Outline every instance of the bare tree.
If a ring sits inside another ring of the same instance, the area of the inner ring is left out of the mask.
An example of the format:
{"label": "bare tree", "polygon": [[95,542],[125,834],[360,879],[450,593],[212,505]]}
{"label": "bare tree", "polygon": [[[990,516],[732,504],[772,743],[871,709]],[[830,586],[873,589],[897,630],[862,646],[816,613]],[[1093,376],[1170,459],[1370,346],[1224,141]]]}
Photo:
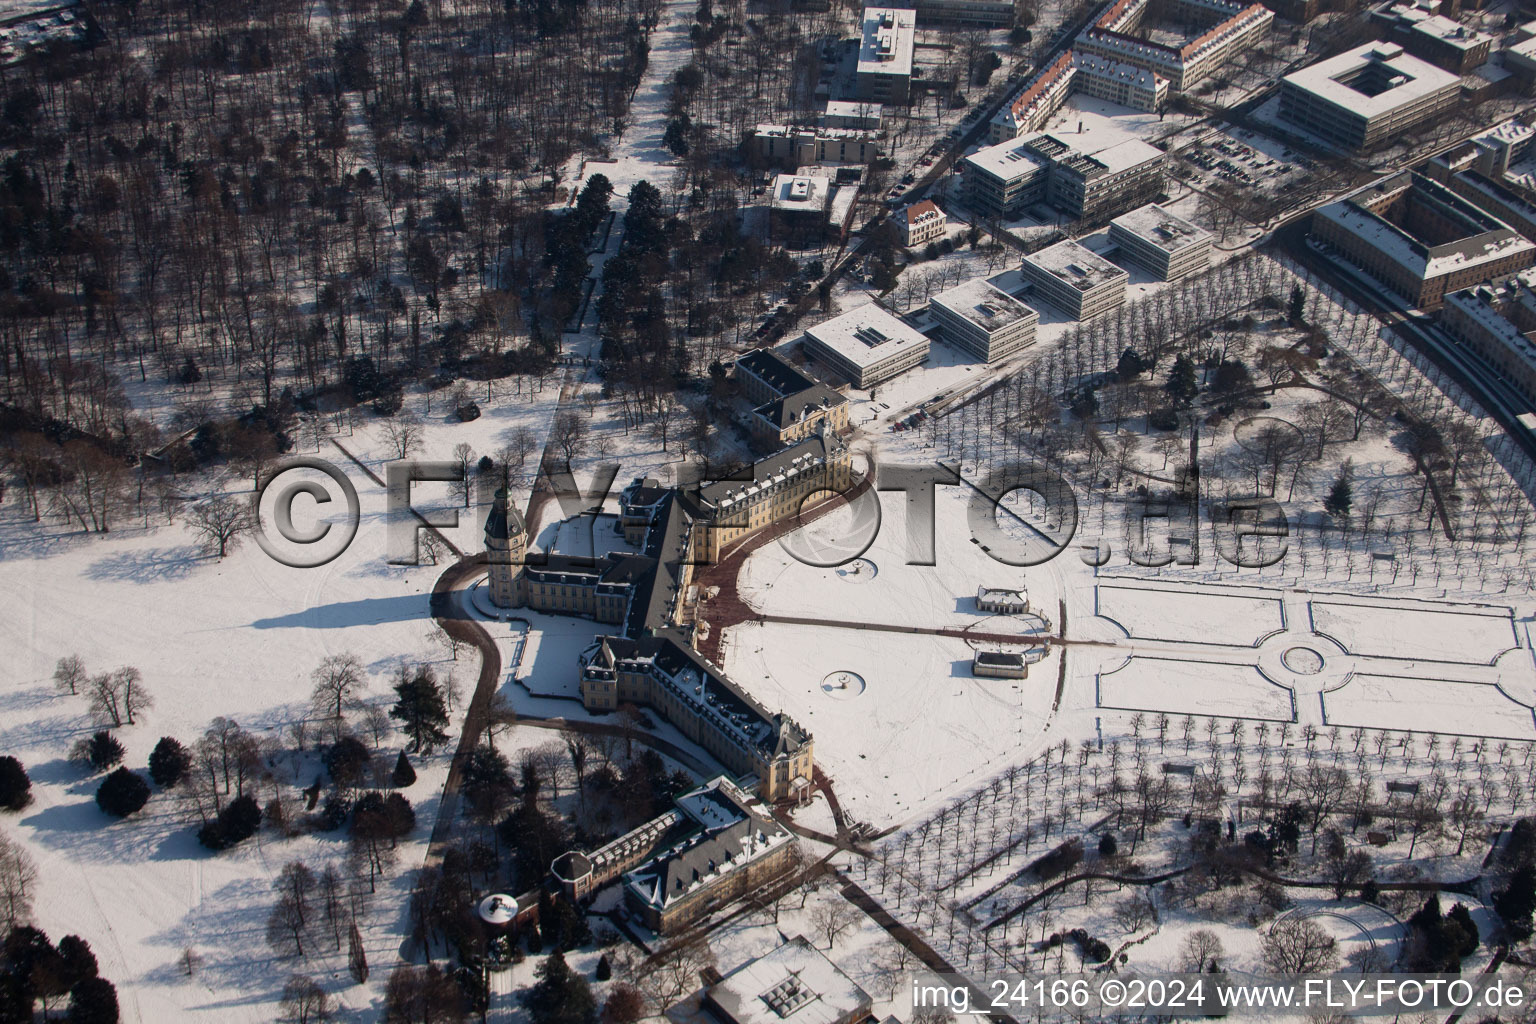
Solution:
{"label": "bare tree", "polygon": [[296,974],[290,977],[284,987],[280,1007],[283,1021],[293,1024],[320,1024],[333,1018],[329,994],[311,977]]}
{"label": "bare tree", "polygon": [[30,921],[32,908],[33,894],[37,880],[36,868],[29,855],[6,835],[0,833],[0,922],[4,923],[7,932]]}
{"label": "bare tree", "polygon": [[1276,921],[1262,941],[1261,952],[1263,962],[1269,970],[1279,974],[1308,974],[1333,972],[1339,961],[1336,940],[1314,921],[1293,916]]}
{"label": "bare tree", "polygon": [[1211,968],[1219,966],[1219,962],[1225,954],[1224,946],[1217,935],[1208,929],[1197,929],[1186,936],[1180,951],[1180,969],[1186,972],[1202,973]]}
{"label": "bare tree", "polygon": [[92,717],[97,723],[119,727],[125,724],[135,724],[135,716],[152,705],[153,701],[143,686],[141,673],[135,667],[123,666],[109,673],[100,673],[88,679],[87,692]]}
{"label": "bare tree", "polygon": [[473,488],[473,476],[472,471],[474,456],[473,448],[467,443],[461,441],[453,448],[453,456],[455,465],[460,476],[457,486],[461,495],[463,507],[468,509]]}
{"label": "bare tree", "polygon": [[202,537],[204,549],[222,560],[232,546],[238,543],[239,538],[251,530],[252,520],[249,502],[227,495],[219,495],[194,504],[186,520],[191,529]]}
{"label": "bare tree", "polygon": [[80,687],[86,683],[87,677],[83,661],[78,654],[71,654],[58,660],[52,677],[56,688],[62,693],[77,694]]}
{"label": "bare tree", "polygon": [[143,685],[142,675],[138,669],[130,666],[123,666],[113,672],[113,681],[120,694],[120,701],[123,715],[129,725],[135,724],[135,717],[154,705],[154,701]]}
{"label": "bare tree", "polygon": [[413,416],[402,414],[384,421],[383,434],[395,459],[402,460],[407,459],[420,450],[422,442],[422,430],[420,422]]}
{"label": "bare tree", "polygon": [[549,442],[558,449],[567,468],[571,465],[572,461],[585,451],[588,437],[588,426],[586,420],[576,413],[568,411],[564,411],[556,415],[553,422]]}
{"label": "bare tree", "polygon": [[700,936],[679,943],[661,951],[651,958],[635,976],[635,983],[650,1003],[655,1013],[660,1014],[673,1005],[683,996],[697,987],[700,972],[714,965],[714,955],[704,938]]}
{"label": "bare tree", "polygon": [[345,726],[345,715],[360,706],[360,693],[366,683],[361,661],[354,654],[334,654],[326,657],[313,672],[312,706],[315,717],[332,722],[334,736],[339,738]]}
{"label": "bare tree", "polygon": [[821,903],[811,914],[811,923],[827,941],[827,948],[831,950],[837,940],[857,923],[859,913],[839,896]]}

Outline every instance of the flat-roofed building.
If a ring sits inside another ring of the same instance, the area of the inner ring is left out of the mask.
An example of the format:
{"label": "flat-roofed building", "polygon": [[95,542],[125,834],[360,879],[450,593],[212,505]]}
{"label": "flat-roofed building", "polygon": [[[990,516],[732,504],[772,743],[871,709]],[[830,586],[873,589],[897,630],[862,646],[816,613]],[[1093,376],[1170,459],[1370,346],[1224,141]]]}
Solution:
{"label": "flat-roofed building", "polygon": [[859,51],[857,57],[855,84],[857,100],[887,104],[906,104],[909,100],[915,42],[916,14],[913,9],[872,7],[863,10]]}
{"label": "flat-roofed building", "polygon": [[927,25],[972,26],[998,28],[1012,28],[1018,18],[1018,11],[1015,0],[915,0],[914,4],[918,22]]}
{"label": "flat-roofed building", "polygon": [[1351,151],[1368,149],[1397,137],[1416,126],[1449,111],[1459,99],[1461,77],[1405,52],[1400,44],[1389,42],[1367,43],[1287,75],[1281,80],[1279,118],[1338,148]]}
{"label": "flat-roofed building", "polygon": [[931,200],[926,199],[908,206],[895,216],[905,246],[910,247],[921,245],[941,239],[945,236],[947,228],[947,215]]}
{"label": "flat-roofed building", "polygon": [[1042,200],[1074,220],[1098,221],[1155,198],[1163,190],[1166,153],[1140,140],[1130,139],[1087,153],[1078,151],[1060,137],[1046,133],[1009,141],[980,150],[964,160],[964,191],[968,204],[986,216],[1009,219]]}
{"label": "flat-roofed building", "polygon": [[1494,41],[1491,36],[1413,3],[1396,2],[1383,6],[1372,13],[1371,19],[1388,33],[1392,41],[1400,43],[1412,54],[1448,71],[1464,75],[1487,61]]}
{"label": "flat-roofed building", "polygon": [[827,128],[835,128],[880,131],[883,127],[883,106],[879,103],[863,101],[853,101],[833,100],[827,102],[822,119],[822,125]]}
{"label": "flat-roofed building", "polygon": [[1048,178],[1052,162],[1030,145],[1032,138],[1007,141],[981,150],[965,158],[963,187],[966,201],[971,208],[986,216],[998,218],[1009,218],[1017,215],[1028,207],[1044,200]]}
{"label": "flat-roofed building", "polygon": [[1011,652],[977,650],[973,656],[972,674],[978,677],[1011,678],[1027,678],[1028,670],[1026,660],[1022,654]]}
{"label": "flat-roofed building", "polygon": [[930,342],[928,338],[875,302],[870,302],[807,329],[803,346],[810,355],[830,367],[856,387],[867,389],[923,363],[929,354]]}
{"label": "flat-roofed building", "polygon": [[1165,154],[1162,150],[1136,139],[1130,139],[1089,154],[1073,153],[1056,159],[1049,176],[1047,198],[1048,203],[1074,220],[1100,222],[1118,213],[1153,199],[1162,192],[1164,185]]}
{"label": "flat-roofed building", "polygon": [[1035,295],[1080,321],[1089,320],[1118,308],[1123,304],[1128,280],[1127,272],[1073,240],[1064,240],[1023,258],[1020,275],[1033,286]]}
{"label": "flat-roofed building", "polygon": [[1536,82],[1536,37],[1530,37],[1500,50],[1504,65],[1526,89]]}
{"label": "flat-roofed building", "polygon": [[1208,269],[1213,239],[1209,232],[1155,204],[1148,204],[1114,219],[1110,225],[1109,240],[1118,247],[1122,258],[1151,272],[1160,281],[1175,281]]}
{"label": "flat-roofed building", "polygon": [[1431,179],[1407,170],[1383,179],[1313,212],[1310,233],[1403,297],[1412,306],[1428,310],[1438,309],[1447,293],[1526,268],[1536,261],[1536,246],[1510,227]]}
{"label": "flat-roofed building", "polygon": [[959,348],[989,363],[1012,355],[1034,343],[1039,314],[1028,305],[993,286],[984,279],[976,278],[937,294],[930,302],[930,311],[942,327],[944,339]]}
{"label": "flat-roofed building", "polygon": [[859,1024],[872,1018],[872,997],[802,936],[795,936],[769,953],[739,966],[703,991],[700,1006],[720,1024]]}
{"label": "flat-roofed building", "polygon": [[860,129],[800,127],[762,124],[757,126],[752,139],[753,151],[762,160],[789,168],[820,164],[868,164],[879,156],[880,139],[875,132]]}
{"label": "flat-roofed building", "polygon": [[1447,333],[1475,352],[1489,367],[1522,393],[1529,402],[1536,403],[1536,270],[1526,270],[1501,281],[1481,283],[1446,295],[1440,314],[1441,325]]}
{"label": "flat-roofed building", "polygon": [[818,241],[827,234],[833,187],[832,179],[824,175],[780,174],[775,177],[770,190],[770,229],[776,239],[805,243]]}

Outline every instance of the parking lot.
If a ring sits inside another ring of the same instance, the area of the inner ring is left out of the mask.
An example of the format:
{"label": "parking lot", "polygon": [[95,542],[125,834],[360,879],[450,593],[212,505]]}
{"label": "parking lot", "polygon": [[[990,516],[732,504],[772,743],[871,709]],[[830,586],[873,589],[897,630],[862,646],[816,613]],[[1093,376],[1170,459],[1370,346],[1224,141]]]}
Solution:
{"label": "parking lot", "polygon": [[1248,188],[1276,189],[1288,184],[1311,167],[1311,161],[1302,155],[1285,149],[1278,158],[1223,134],[1192,145],[1180,151],[1179,156],[1199,170],[1191,176],[1197,183],[1211,184],[1221,182]]}

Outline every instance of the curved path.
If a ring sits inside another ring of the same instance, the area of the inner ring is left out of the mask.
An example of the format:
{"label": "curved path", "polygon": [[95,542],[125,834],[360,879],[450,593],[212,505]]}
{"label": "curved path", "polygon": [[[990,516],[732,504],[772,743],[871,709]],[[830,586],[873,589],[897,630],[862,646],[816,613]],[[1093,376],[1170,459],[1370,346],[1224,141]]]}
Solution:
{"label": "curved path", "polygon": [[499,684],[501,669],[500,652],[494,640],[482,625],[457,606],[455,594],[487,570],[484,554],[464,558],[448,567],[434,583],[430,607],[433,618],[449,636],[472,646],[479,652],[481,664],[475,688],[466,711],[459,741],[451,761],[428,847],[425,864],[437,864],[456,817],[463,765],[478,742],[487,722],[489,709]]}

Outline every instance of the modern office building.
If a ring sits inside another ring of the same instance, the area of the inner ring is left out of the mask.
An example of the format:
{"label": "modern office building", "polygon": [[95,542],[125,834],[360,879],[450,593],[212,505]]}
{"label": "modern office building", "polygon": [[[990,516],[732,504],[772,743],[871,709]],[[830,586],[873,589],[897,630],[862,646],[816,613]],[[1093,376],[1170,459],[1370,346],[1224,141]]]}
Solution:
{"label": "modern office building", "polygon": [[815,359],[823,362],[858,388],[867,389],[923,363],[929,354],[930,343],[928,338],[875,302],[870,302],[807,329],[804,341],[805,350]]}
{"label": "modern office building", "polygon": [[1122,258],[1152,273],[1159,281],[1175,281],[1208,269],[1213,241],[1212,236],[1203,229],[1155,204],[1149,204],[1113,219],[1110,224],[1109,240],[1118,247]]}
{"label": "modern office building", "polygon": [[1314,212],[1310,233],[1404,298],[1410,306],[1428,310],[1438,309],[1447,293],[1521,270],[1536,262],[1536,246],[1510,227],[1433,180],[1408,170],[1378,181]]}
{"label": "modern office building", "polygon": [[1120,307],[1124,301],[1129,274],[1075,241],[1065,240],[1024,257],[1020,275],[1033,286],[1035,296],[1065,312],[1075,320],[1086,321]]}
{"label": "modern office building", "polygon": [[1279,114],[1282,120],[1331,145],[1347,151],[1366,150],[1393,139],[1454,107],[1461,89],[1461,77],[1407,53],[1399,43],[1377,42],[1362,45],[1283,77],[1281,84]]}
{"label": "modern office building", "polygon": [[1139,140],[1125,140],[1090,153],[1080,152],[1057,136],[1041,134],[984,148],[964,160],[964,193],[969,206],[988,217],[1013,218],[1029,206],[1043,201],[1073,220],[1100,221],[1157,198],[1164,186],[1165,152]]}
{"label": "modern office building", "polygon": [[976,278],[939,293],[930,301],[930,311],[942,328],[944,340],[988,363],[1008,357],[1034,343],[1039,314],[1028,305],[993,286],[984,279]]}
{"label": "modern office building", "polygon": [[708,1019],[723,1024],[859,1024],[874,1020],[871,996],[802,936],[794,936],[769,953],[735,968],[705,989],[699,1002]]}
{"label": "modern office building", "polygon": [[856,100],[884,104],[906,104],[909,98],[915,45],[916,15],[914,10],[901,8],[865,8],[862,19],[860,45],[857,59],[855,84]]}
{"label": "modern office building", "polygon": [[1440,315],[1441,326],[1450,335],[1475,352],[1486,364],[1523,394],[1528,401],[1536,404],[1536,271],[1526,270],[1499,281],[1487,282],[1447,294]]}
{"label": "modern office building", "polygon": [[1432,12],[1419,4],[1398,1],[1376,9],[1371,16],[1372,20],[1391,41],[1402,44],[1408,52],[1445,70],[1464,75],[1487,61],[1494,41],[1493,37],[1445,16]]}

